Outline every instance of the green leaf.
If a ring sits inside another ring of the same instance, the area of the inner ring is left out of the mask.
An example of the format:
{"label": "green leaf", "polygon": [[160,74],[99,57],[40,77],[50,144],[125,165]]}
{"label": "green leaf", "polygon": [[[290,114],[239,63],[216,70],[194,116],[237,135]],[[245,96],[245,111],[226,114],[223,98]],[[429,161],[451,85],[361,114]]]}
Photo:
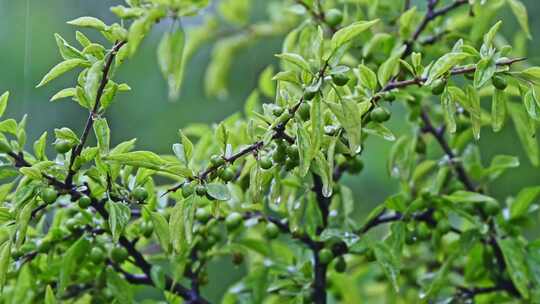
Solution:
{"label": "green leaf", "polygon": [[183,76],[183,67],[185,39],[184,29],[180,28],[172,32],[165,32],[157,49],[158,55],[158,61],[163,75],[168,82],[169,88],[169,95],[171,99],[177,97],[179,92]]}
{"label": "green leaf", "polygon": [[528,15],[526,6],[520,1],[518,0],[507,0],[519,24],[529,39],[531,39],[532,38],[529,27]]}
{"label": "green leaf", "polygon": [[477,63],[474,78],[474,87],[479,88],[486,84],[492,77],[496,71],[496,61],[491,58],[483,58]]}
{"label": "green leaf", "polygon": [[460,190],[455,192],[450,195],[445,195],[444,197],[450,201],[454,203],[471,203],[492,202],[496,202],[494,198],[476,192],[464,191]]}
{"label": "green leaf", "polygon": [[56,304],[57,302],[56,297],[53,290],[50,285],[47,285],[45,293],[44,304]]}
{"label": "green leaf", "polygon": [[135,151],[132,152],[113,154],[112,153],[104,158],[104,159],[118,162],[122,164],[137,167],[141,167],[150,169],[159,170],[168,163],[155,153],[147,151]]}
{"label": "green leaf", "polygon": [[377,75],[368,67],[363,64],[359,66],[359,76],[360,84],[368,88],[374,93],[377,88]]}
{"label": "green leaf", "polygon": [[484,36],[484,44],[489,47],[493,44],[493,41],[496,34],[499,30],[500,27],[502,23],[502,21],[498,21],[495,25],[493,25],[490,29]]}
{"label": "green leaf", "polygon": [[507,112],[507,108],[506,104],[507,98],[505,93],[501,90],[495,90],[493,95],[492,104],[491,114],[492,118],[492,128],[495,133],[501,130],[504,124],[506,118]]}
{"label": "green leaf", "polygon": [[88,240],[86,235],[83,235],[74,243],[68,248],[63,257],[62,262],[62,266],[60,270],[58,285],[57,289],[59,294],[59,296],[63,295],[66,289],[69,285],[71,281],[71,276],[79,270],[80,263],[89,251],[90,247],[90,243]]}
{"label": "green leaf", "polygon": [[506,169],[518,167],[520,164],[519,160],[517,157],[506,155],[498,155],[493,158],[489,167],[484,171],[484,175],[489,175],[491,179],[494,179],[501,175]]}
{"label": "green leaf", "polygon": [[513,104],[508,103],[508,107],[510,115],[514,123],[516,131],[521,142],[531,162],[534,166],[538,166],[540,162],[540,153],[537,141],[535,137],[536,133],[534,125],[530,122],[527,114],[520,106]]}
{"label": "green leaf", "polygon": [[518,240],[511,238],[506,238],[504,239],[497,239],[497,242],[503,254],[505,263],[508,268],[507,272],[512,280],[515,286],[520,293],[525,299],[529,299],[529,277],[528,270],[526,264],[524,250],[521,244]]}
{"label": "green leaf", "polygon": [[396,139],[395,135],[387,128],[382,124],[380,123],[372,122],[363,128],[363,130],[365,133],[378,136],[388,141],[395,141]]}
{"label": "green leaf", "polygon": [[172,246],[176,253],[181,253],[187,249],[188,244],[191,244],[193,238],[192,234],[196,201],[197,196],[192,195],[187,198],[179,202],[173,207],[170,219],[169,225],[170,237],[172,241]]}
{"label": "green leaf", "polygon": [[276,90],[275,84],[273,80],[272,80],[274,73],[274,66],[270,65],[264,69],[261,73],[259,77],[258,86],[260,90],[265,96],[269,98],[273,98],[275,96]]}
{"label": "green leaf", "polygon": [[540,185],[535,187],[531,187],[525,188],[520,191],[517,196],[512,202],[510,206],[510,218],[513,219],[521,217],[528,214],[530,205],[537,199],[540,194]]}
{"label": "green leaf", "polygon": [[331,47],[333,51],[337,50],[339,48],[350,41],[356,38],[360,34],[366,30],[370,28],[380,20],[377,19],[369,21],[358,21],[351,24],[337,31],[333,36],[331,40]]}
{"label": "green leaf", "polygon": [[404,50],[404,48],[403,48],[399,50],[401,51],[395,53],[391,56],[383,63],[382,63],[377,72],[378,79],[381,86],[384,87],[392,77],[395,73],[397,73],[401,56]]}
{"label": "green leaf", "polygon": [[300,68],[300,69],[305,71],[311,73],[311,69],[309,64],[301,55],[293,53],[284,53],[280,54],[277,54],[276,57],[277,57]]}
{"label": "green leaf", "polygon": [[160,214],[156,212],[150,212],[151,217],[154,227],[154,231],[156,235],[163,250],[168,253],[170,252],[171,240],[169,226],[166,219]]}
{"label": "green leaf", "polygon": [[96,18],[92,17],[84,16],[86,17],[80,17],[76,19],[67,22],[67,25],[68,24],[81,27],[93,28],[99,30],[99,31],[103,31],[107,30],[108,26],[102,21]]}
{"label": "green leaf", "polygon": [[91,66],[87,73],[86,80],[84,87],[84,91],[87,97],[90,101],[90,106],[92,109],[97,101],[97,92],[100,86],[102,80],[103,74],[103,69],[104,63],[102,60],[98,60]]}
{"label": "green leaf", "polygon": [[462,52],[453,52],[444,55],[437,60],[432,66],[429,72],[428,78],[425,85],[430,85],[434,80],[439,78],[448,72],[454,67],[459,64],[464,60],[469,57],[469,54]]}
{"label": "green leaf", "polygon": [[226,185],[219,183],[210,183],[206,185],[208,195],[217,200],[222,201],[227,201],[231,199],[231,195]]}
{"label": "green leaf", "polygon": [[376,259],[379,265],[383,270],[386,276],[390,281],[395,291],[399,292],[398,276],[400,271],[399,266],[399,262],[389,247],[384,243],[381,242],[374,244],[373,248]]}
{"label": "green leaf", "polygon": [[129,207],[125,204],[120,202],[115,202],[109,199],[105,206],[109,214],[108,222],[111,230],[114,241],[117,242],[122,234],[128,223],[131,217],[131,211]]}
{"label": "green leaf", "polygon": [[480,98],[477,90],[470,85],[466,86],[466,99],[462,99],[462,105],[469,111],[471,119],[473,135],[476,140],[480,140],[481,119],[481,115]]}
{"label": "green leaf", "polygon": [[150,274],[152,281],[156,287],[160,289],[164,289],[165,288],[166,280],[166,276],[165,272],[161,266],[159,265],[153,265],[151,269],[151,274]]}
{"label": "green leaf", "polygon": [[524,95],[523,98],[524,105],[527,112],[531,118],[535,120],[540,121],[540,110],[537,104],[534,88],[530,88]]}
{"label": "green leaf", "polygon": [[0,117],[3,116],[4,113],[8,103],[9,95],[10,95],[9,91],[5,91],[0,97]]}
{"label": "green leaf", "polygon": [[120,277],[118,273],[111,268],[107,268],[106,271],[107,282],[107,286],[118,303],[134,303],[132,289],[130,284],[126,282],[123,278]]}
{"label": "green leaf", "polygon": [[444,118],[448,129],[450,133],[455,133],[457,128],[455,116],[456,110],[456,106],[455,102],[451,97],[450,93],[446,90],[442,93],[441,98],[441,103],[444,114]]}
{"label": "green leaf", "polygon": [[414,25],[418,22],[418,18],[416,18],[416,14],[417,10],[416,6],[414,6],[403,13],[402,13],[400,18],[399,19],[399,31],[400,37],[404,40],[405,40],[409,39],[412,34],[413,28],[414,30]]}
{"label": "green leaf", "polygon": [[311,143],[311,138],[309,134],[306,129],[302,126],[298,124],[297,131],[297,138],[299,153],[299,173],[302,177],[306,175],[309,170],[310,165],[314,155],[312,154]]}
{"label": "green leaf", "polygon": [[80,141],[77,135],[70,129],[66,127],[62,127],[64,128],[54,130],[55,134],[55,137],[60,140],[64,140],[68,141],[73,144],[78,144]]}
{"label": "green leaf", "polygon": [[331,197],[333,190],[332,176],[333,172],[332,168],[328,160],[324,156],[321,151],[317,151],[314,158],[314,164],[313,162],[314,171],[320,176],[323,186],[322,192],[324,197]]}
{"label": "green leaf", "polygon": [[0,245],[0,292],[3,292],[3,289],[6,282],[7,274],[9,269],[11,256],[11,245],[12,245],[11,241],[7,241]]}
{"label": "green leaf", "polygon": [[81,52],[72,46],[67,43],[59,34],[55,34],[55,39],[61,55],[64,60],[79,58],[80,59],[85,59],[85,58]]}
{"label": "green leaf", "polygon": [[58,92],[50,98],[50,101],[55,101],[59,99],[76,96],[76,88],[65,88]]}
{"label": "green leaf", "polygon": [[13,119],[7,119],[1,122],[0,123],[0,132],[7,132],[12,134],[15,135],[17,134],[17,122]]}
{"label": "green leaf", "polygon": [[520,75],[524,77],[528,80],[530,80],[536,83],[540,82],[540,67],[531,67],[519,72],[519,76]]}
{"label": "green leaf", "polygon": [[100,153],[104,155],[108,153],[109,152],[110,140],[110,130],[106,119],[104,118],[99,118],[94,121],[94,123],[93,128],[95,133],[98,144],[99,150],[100,148]]}
{"label": "green leaf", "polygon": [[259,93],[257,90],[253,90],[251,94],[248,97],[244,105],[244,113],[246,117],[250,118],[255,116],[254,114],[259,108],[260,110],[260,98]]}
{"label": "green leaf", "polygon": [[53,67],[43,78],[40,82],[36,87],[40,87],[44,85],[52,80],[73,69],[77,67],[86,65],[88,61],[81,59],[71,59],[62,62]]}

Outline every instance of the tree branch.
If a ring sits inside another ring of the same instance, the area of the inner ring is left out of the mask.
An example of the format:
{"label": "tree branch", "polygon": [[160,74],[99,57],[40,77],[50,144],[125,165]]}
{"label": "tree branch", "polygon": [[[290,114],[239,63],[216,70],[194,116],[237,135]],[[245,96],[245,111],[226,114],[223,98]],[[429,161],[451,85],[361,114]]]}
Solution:
{"label": "tree branch", "polygon": [[406,48],[402,56],[402,58],[406,57],[412,53],[414,44],[418,39],[422,32],[426,29],[430,22],[437,18],[437,17],[442,16],[463,5],[468,3],[468,0],[455,0],[451,3],[446,6],[439,9],[435,9],[437,4],[438,4],[438,0],[428,0],[428,9],[424,17],[421,22],[418,26],[410,39],[405,44]]}
{"label": "tree branch", "polygon": [[98,113],[100,105],[100,100],[103,94],[107,84],[109,80],[109,73],[115,57],[117,53],[128,41],[119,41],[114,45],[112,49],[109,53],[105,64],[103,69],[103,73],[101,81],[96,94],[96,99],[93,107],[89,113],[84,130],[81,136],[79,144],[72,149],[68,169],[68,174],[65,180],[65,184],[72,186],[73,177],[76,173],[73,167],[75,161],[77,157],[81,154],[93,125],[95,117]]}

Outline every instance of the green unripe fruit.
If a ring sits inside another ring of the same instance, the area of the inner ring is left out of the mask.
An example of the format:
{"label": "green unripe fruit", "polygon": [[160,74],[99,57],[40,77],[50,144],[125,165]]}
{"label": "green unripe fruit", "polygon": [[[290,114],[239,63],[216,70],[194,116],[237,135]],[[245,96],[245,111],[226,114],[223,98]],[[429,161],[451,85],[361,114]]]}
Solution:
{"label": "green unripe fruit", "polygon": [[308,103],[304,102],[299,106],[297,112],[303,121],[307,121],[310,117],[310,107]]}
{"label": "green unripe fruit", "polygon": [[69,141],[63,140],[58,140],[53,144],[56,151],[60,154],[64,154],[70,151],[72,147],[72,145]]}
{"label": "green unripe fruit", "polygon": [[333,9],[328,10],[325,15],[325,19],[327,23],[330,27],[335,27],[339,25],[343,20],[343,15],[341,11],[337,9],[333,8]]}
{"label": "green unripe fruit", "polygon": [[395,101],[396,98],[394,94],[389,92],[385,92],[383,96],[384,100],[388,102],[391,102]]}
{"label": "green unripe fruit", "polygon": [[340,86],[344,86],[348,83],[349,79],[349,78],[346,74],[342,73],[337,73],[339,74],[334,74],[332,75],[332,79],[335,85]]}
{"label": "green unripe fruit", "polygon": [[436,210],[433,214],[433,216],[434,220],[438,222],[444,219],[445,216],[443,212],[439,210]]}
{"label": "green unripe fruit", "polygon": [[347,265],[345,259],[341,256],[339,257],[338,257],[334,265],[335,272],[342,273],[346,271]]}
{"label": "green unripe fruit", "polygon": [[498,214],[500,210],[500,208],[499,204],[495,201],[486,201],[482,206],[483,211],[488,215],[492,216]]}
{"label": "green unripe fruit", "polygon": [[140,228],[143,235],[147,238],[151,237],[152,233],[153,233],[154,227],[152,222],[146,222],[146,221],[142,223]]}
{"label": "green unripe fruit", "polygon": [[221,231],[219,227],[218,226],[214,226],[209,229],[208,234],[213,237],[218,241],[221,239]]}
{"label": "green unripe fruit", "polygon": [[225,161],[221,156],[217,155],[212,155],[210,161],[212,165],[216,167],[219,166],[223,165],[225,162]]}
{"label": "green unripe fruit", "polygon": [[361,172],[364,166],[364,165],[361,159],[354,157],[356,158],[349,159],[347,162],[347,168],[349,172],[353,174],[357,174]]}
{"label": "green unripe fruit", "polygon": [[84,195],[80,197],[78,201],[78,205],[81,209],[85,209],[89,207],[91,204],[92,203],[91,198],[85,195]]}
{"label": "green unripe fruit", "polygon": [[234,252],[232,255],[232,261],[234,265],[238,265],[237,266],[242,264],[244,260],[244,255],[242,253],[238,252]]}
{"label": "green unripe fruit", "polygon": [[38,247],[38,252],[42,253],[46,253],[51,249],[53,244],[51,240],[49,239],[44,239],[40,244]]}
{"label": "green unripe fruit", "polygon": [[212,216],[212,215],[209,209],[207,208],[200,208],[196,210],[195,217],[197,220],[198,221],[205,224],[209,221]]}
{"label": "green unripe fruit", "polygon": [[229,168],[225,168],[220,174],[220,178],[225,182],[228,182],[233,180],[235,176],[235,173],[233,169]]}
{"label": "green unripe fruit", "polygon": [[225,222],[227,229],[231,231],[236,229],[241,225],[242,225],[243,220],[243,216],[240,213],[234,212],[227,216]]}
{"label": "green unripe fruit", "polygon": [[442,219],[438,221],[437,226],[437,230],[441,233],[439,234],[443,235],[447,233],[451,230],[451,226],[448,220],[446,219]]}
{"label": "green unripe fruit", "polygon": [[415,148],[416,153],[421,154],[425,154],[427,149],[425,141],[421,138],[421,137],[417,140]]}
{"label": "green unripe fruit", "polygon": [[119,264],[125,261],[128,257],[128,251],[123,247],[118,246],[113,248],[112,249],[110,253],[110,257],[112,261]]}
{"label": "green unripe fruit", "polygon": [[106,256],[104,250],[99,247],[93,247],[90,252],[89,257],[91,262],[97,265],[103,263],[103,260],[104,262]]}
{"label": "green unripe fruit", "polygon": [[0,152],[5,153],[11,152],[11,148],[8,142],[4,140],[0,140]]}
{"label": "green unripe fruit", "polygon": [[303,97],[304,100],[311,100],[316,96],[317,92],[305,91]]}
{"label": "green unripe fruit", "polygon": [[331,250],[326,248],[323,248],[319,253],[319,259],[320,263],[325,264],[329,264],[332,260],[334,257],[334,256]]}
{"label": "green unripe fruit", "polygon": [[370,116],[371,120],[380,123],[388,121],[390,118],[391,114],[386,108],[380,107],[378,107],[371,111]]}
{"label": "green unripe fruit", "polygon": [[372,262],[376,260],[376,257],[373,250],[371,249],[370,249],[365,253],[365,257],[368,262]]}
{"label": "green unripe fruit", "polygon": [[40,196],[45,203],[47,204],[51,204],[55,202],[58,196],[58,194],[56,190],[52,188],[46,188],[41,190]]}
{"label": "green unripe fruit", "polygon": [[275,116],[279,117],[283,112],[284,110],[283,108],[279,106],[275,106],[272,110],[272,114]]}
{"label": "green unripe fruit", "polygon": [[408,231],[408,232],[405,237],[405,243],[408,245],[412,245],[416,242],[417,238],[416,237],[416,233],[413,231]]}
{"label": "green unripe fruit", "polygon": [[438,79],[434,81],[431,86],[431,90],[433,95],[440,95],[444,91],[446,84],[446,82],[445,81],[441,79]]}
{"label": "green unripe fruit", "polygon": [[278,163],[282,163],[285,162],[286,158],[286,149],[284,145],[280,143],[281,144],[278,144],[275,151],[274,152],[272,157],[274,162]]}
{"label": "green unripe fruit", "polygon": [[279,235],[279,227],[273,223],[272,222],[268,222],[265,227],[264,234],[266,238],[270,239],[274,239],[278,237]]}
{"label": "green unripe fruit", "polygon": [[79,223],[77,219],[73,218],[70,218],[66,220],[65,225],[66,229],[67,229],[71,232],[72,232],[78,229],[79,225]]}
{"label": "green unripe fruit", "polygon": [[286,151],[288,157],[292,159],[298,159],[299,155],[299,150],[297,145],[295,144],[291,144],[293,145],[287,146]]}
{"label": "green unripe fruit", "polygon": [[263,157],[259,160],[259,164],[262,169],[267,170],[271,168],[273,164],[271,158],[266,156],[267,157]]}
{"label": "green unripe fruit", "polygon": [[501,90],[505,90],[507,86],[507,80],[503,77],[499,75],[494,75],[492,78],[492,83],[496,89]]}
{"label": "green unripe fruit", "polygon": [[185,197],[187,197],[193,194],[194,190],[194,187],[193,183],[189,182],[182,184],[182,195]]}
{"label": "green unripe fruit", "polygon": [[420,240],[427,240],[430,238],[431,234],[430,228],[428,226],[425,222],[421,222],[418,224],[417,231],[417,235]]}
{"label": "green unripe fruit", "polygon": [[145,201],[148,197],[149,194],[148,194],[147,190],[143,187],[136,187],[133,191],[132,193],[134,198],[138,201],[141,202]]}
{"label": "green unripe fruit", "polygon": [[299,163],[298,159],[289,158],[288,160],[287,158],[285,165],[285,169],[288,171],[292,170],[299,165]]}
{"label": "green unripe fruit", "polygon": [[207,191],[206,187],[204,185],[200,184],[195,187],[195,193],[196,191],[197,195],[202,196],[206,195]]}

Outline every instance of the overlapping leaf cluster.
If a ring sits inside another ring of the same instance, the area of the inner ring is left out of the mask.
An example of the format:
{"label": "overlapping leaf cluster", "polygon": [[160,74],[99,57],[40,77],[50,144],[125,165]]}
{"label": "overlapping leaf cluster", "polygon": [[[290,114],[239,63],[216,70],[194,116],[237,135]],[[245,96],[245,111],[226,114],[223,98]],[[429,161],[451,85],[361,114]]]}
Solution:
{"label": "overlapping leaf cluster", "polygon": [[[215,12],[205,12],[209,1],[131,0],[110,9],[121,21],[110,25],[92,17],[80,17],[67,23],[101,33],[104,42],[94,42],[77,30],[75,44],[55,34],[62,60],[43,77],[39,87],[72,70],[79,72],[72,87],[61,90],[51,100],[71,98],[90,113],[80,135],[65,126],[57,128],[52,142],[45,133],[31,145],[26,143],[26,116],[19,122],[10,118],[0,121],[0,177],[0,281],[3,303],[98,303],[105,302],[132,303],[144,296],[142,285],[156,290],[169,303],[210,303],[201,288],[208,283],[208,263],[229,255],[235,265],[246,264],[245,276],[227,290],[222,303],[358,303],[375,300],[396,303],[438,302],[540,302],[540,242],[523,237],[523,232],[534,220],[540,186],[527,184],[514,196],[500,202],[489,194],[489,184],[521,161],[511,155],[497,155],[485,167],[477,144],[484,126],[500,132],[510,118],[531,164],[537,167],[540,157],[535,133],[540,119],[539,83],[540,68],[527,65],[519,50],[513,50],[501,34],[496,12],[510,8],[522,28],[523,39],[530,38],[526,9],[520,1],[426,1],[426,5],[412,5],[410,1],[263,1],[269,12],[266,20],[252,21],[252,0],[220,0]],[[161,22],[170,24],[157,48],[158,65],[169,85],[171,98],[175,98],[181,88],[185,64],[202,45],[215,42],[205,81],[208,95],[225,96],[233,58],[258,40],[272,36],[283,37],[282,51],[276,55],[280,65],[270,65],[261,73],[258,84],[246,101],[244,110],[213,126],[194,125],[181,130],[169,156],[135,149],[135,139],[113,144],[105,112],[118,94],[131,88],[113,80],[115,71],[128,62],[155,24]],[[362,160],[368,136],[394,142],[388,158],[388,173],[399,181],[400,191],[385,200],[360,223],[356,216],[352,190],[339,181],[344,174],[358,175],[366,165]],[[393,131],[386,125],[392,114],[407,109],[409,130]],[[209,16],[200,26],[183,29],[182,21],[202,12]],[[7,106],[9,93],[0,96],[0,116]],[[56,154],[46,153],[48,144],[54,146]],[[90,136],[96,136],[96,145],[87,143]]]}

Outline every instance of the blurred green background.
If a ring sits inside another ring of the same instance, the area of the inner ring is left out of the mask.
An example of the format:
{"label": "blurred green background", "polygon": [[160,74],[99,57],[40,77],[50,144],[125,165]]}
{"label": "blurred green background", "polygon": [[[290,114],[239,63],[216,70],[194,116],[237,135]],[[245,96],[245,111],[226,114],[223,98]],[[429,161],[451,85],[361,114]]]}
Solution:
{"label": "blurred green background", "polygon": [[[273,54],[280,51],[280,39],[263,40],[239,55],[235,60],[230,78],[230,95],[222,100],[207,98],[204,93],[203,80],[211,49],[209,46],[202,48],[188,65],[187,72],[180,98],[174,102],[168,101],[166,83],[162,78],[156,63],[155,49],[161,32],[168,27],[162,23],[155,28],[149,38],[145,40],[139,53],[120,69],[116,79],[129,84],[133,90],[127,93],[120,94],[106,115],[112,131],[112,140],[117,143],[134,137],[138,138],[138,149],[151,149],[158,153],[170,153],[172,144],[178,141],[176,130],[191,123],[208,123],[217,122],[242,108],[245,99],[257,84],[258,74],[270,63],[275,62]],[[28,131],[29,142],[33,141],[45,130],[52,131],[55,127],[67,126],[79,132],[88,114],[75,103],[68,100],[50,104],[49,98],[60,89],[71,86],[74,80],[71,72],[41,89],[34,88],[44,74],[60,60],[53,34],[58,33],[71,42],[75,42],[74,29],[65,22],[79,16],[96,16],[110,23],[115,22],[114,16],[109,12],[108,7],[123,2],[110,0],[49,0],[45,1],[27,0],[0,0],[0,92],[11,90],[11,97],[7,115],[19,119],[25,113],[29,114]],[[363,216],[386,196],[397,189],[396,182],[388,177],[385,156],[391,145],[379,139],[371,139],[364,157],[366,168],[358,178],[346,177],[346,183],[354,189],[359,217]],[[512,154],[520,157],[522,165],[501,177],[490,191],[498,198],[514,194],[520,187],[538,184],[540,180],[540,171],[530,165],[512,128],[507,128],[502,133],[494,135],[489,128],[484,128],[480,142],[485,164],[496,154]],[[540,66],[540,18],[540,0],[526,0],[534,39],[528,44],[528,56],[531,63]],[[518,28],[515,20],[507,7],[501,17],[504,21],[504,33],[511,41]],[[406,115],[394,115],[391,124],[396,134],[401,134]],[[222,277],[218,289],[213,291],[214,295],[222,292],[234,276]],[[184,25],[200,22],[196,17],[185,20]],[[210,276],[218,275],[219,269]]]}

